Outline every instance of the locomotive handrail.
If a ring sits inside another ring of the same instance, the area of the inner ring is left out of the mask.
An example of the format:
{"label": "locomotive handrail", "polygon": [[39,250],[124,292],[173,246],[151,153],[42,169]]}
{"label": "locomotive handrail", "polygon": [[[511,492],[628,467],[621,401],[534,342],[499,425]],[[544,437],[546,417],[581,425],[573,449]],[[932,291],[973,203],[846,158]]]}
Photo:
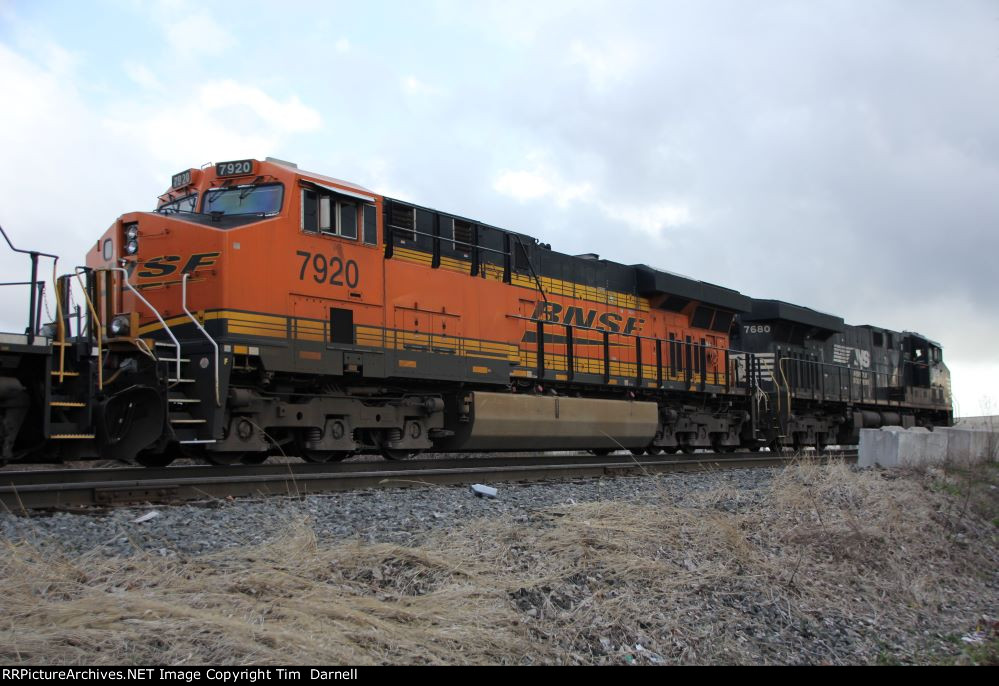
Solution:
{"label": "locomotive handrail", "polygon": [[534,279],[538,290],[547,304],[548,300],[541,284],[540,279],[533,267],[533,265],[530,260],[525,247],[520,237],[516,234],[510,233],[509,235],[515,238],[518,244],[528,258],[527,261],[528,267]]}
{"label": "locomotive handrail", "polygon": [[186,300],[187,286],[187,281],[190,274],[185,272],[182,278],[182,307],[185,313],[198,329],[209,341],[215,351],[214,370],[215,391],[216,405],[221,408],[219,381],[219,364],[220,360],[219,353],[219,347],[217,343],[197,319],[193,315],[188,309]]}
{"label": "locomotive handrail", "polygon": [[96,338],[98,357],[97,374],[98,372],[98,390],[103,390],[103,368],[104,364],[102,340],[103,326],[98,314],[80,275],[80,267],[77,267],[74,272],[79,283],[90,312],[92,318],[98,325],[94,327],[96,334]]}
{"label": "locomotive handrail", "polygon": [[[469,243],[453,237],[449,239],[442,239],[466,246],[474,250],[491,252],[513,260],[513,251],[509,251],[492,248],[475,243]],[[393,237],[398,233],[404,233],[416,236],[424,236],[436,240],[442,240],[441,236],[417,230],[415,227],[411,228],[404,227],[393,224],[389,224],[387,228]],[[543,299],[548,302],[547,296],[543,289],[539,277],[534,269],[533,264],[527,259],[528,268]],[[519,235],[510,232],[506,233],[516,240],[526,255],[527,251]]]}
{"label": "locomotive handrail", "polygon": [[[864,369],[836,363],[816,360],[804,360],[791,357],[780,357],[778,364],[778,370],[783,380],[783,384],[774,376],[774,380],[778,396],[778,409],[780,405],[780,393],[785,394],[789,407],[791,400],[791,394],[800,395],[797,389],[809,388],[814,397],[815,387],[811,385],[802,386],[795,383],[797,374],[786,374],[785,362],[789,361],[813,366],[820,372],[830,369],[836,370],[838,400],[843,401],[843,371],[849,374],[847,402],[854,402],[853,394],[854,378],[859,377],[860,396],[857,402],[901,406],[901,401],[888,398],[882,399],[878,397],[878,389],[898,388],[888,383],[892,375],[891,371],[879,371],[875,369]],[[869,381],[871,385],[871,397],[865,397],[864,392]],[[882,375],[886,380],[885,385],[879,385],[878,380]],[[823,387],[820,393],[824,401],[827,395]]]}
{"label": "locomotive handrail", "polygon": [[[536,344],[538,348],[536,362],[538,378],[543,378],[545,371],[544,326],[558,326],[566,329],[566,342],[554,344],[567,346],[565,371],[571,376],[576,373],[573,330],[577,329],[600,334],[604,338],[603,375],[608,380],[611,375],[611,362],[609,354],[609,339],[611,335],[635,339],[636,360],[634,364],[637,370],[633,376],[640,388],[644,377],[641,340],[655,342],[656,360],[655,380],[661,388],[664,379],[681,374],[687,386],[697,382],[703,391],[708,383],[709,374],[714,376],[712,385],[723,385],[727,388],[732,387],[731,368],[734,363],[733,356],[746,355],[755,359],[755,353],[723,347],[709,343],[671,339],[665,339],[633,333],[615,332],[583,325],[577,325],[507,313],[507,318],[521,320],[534,324],[536,328]],[[708,351],[725,354],[724,371],[719,372],[720,358],[712,359],[709,367]],[[671,344],[669,370],[665,369],[666,365],[662,359],[663,343]],[[745,383],[746,392],[751,392],[754,386],[747,375]],[[737,380],[735,387],[743,388]],[[632,376],[628,374],[616,374],[616,376]],[[617,364],[633,364],[618,361]],[[598,358],[583,358],[590,361]],[[721,381],[718,374],[724,377]],[[676,364],[678,356],[680,364]]]}
{"label": "locomotive handrail", "polygon": [[122,272],[124,286],[143,302],[153,313],[162,325],[164,330],[174,343],[176,352],[176,359],[167,361],[175,362],[176,368],[176,380],[181,379],[181,347],[179,342],[162,317],[156,308],[149,303],[128,281],[128,273],[124,268],[118,267],[108,267],[107,271]]}
{"label": "locomotive handrail", "polygon": [[[39,325],[42,295],[44,291],[44,282],[37,279],[38,257],[43,256],[58,260],[58,256],[40,251],[17,249],[1,226],[0,231],[11,250],[15,252],[29,255],[31,259],[31,284],[29,303],[29,323],[27,333],[29,345],[33,344]],[[40,287],[36,297],[36,285]],[[22,285],[12,283],[11,285]],[[36,301],[38,305],[36,312]]]}
{"label": "locomotive handrail", "polygon": [[391,223],[388,227],[394,233],[403,233],[427,237],[433,239],[439,239],[463,245],[480,250],[495,253],[504,256],[510,256],[510,253],[506,251],[460,240],[453,238],[446,238],[412,228],[403,227]]}
{"label": "locomotive handrail", "polygon": [[63,310],[60,295],[60,289],[57,276],[57,264],[58,258],[53,260],[53,287],[56,304],[58,345],[59,349],[59,369],[58,374],[60,383],[64,382],[65,372],[65,356],[66,340],[65,342],[66,325],[63,319]]}
{"label": "locomotive handrail", "polygon": [[[576,329],[598,333],[607,338],[612,335],[636,339],[636,378],[639,384],[644,380],[644,362],[641,358],[641,340],[647,340],[656,343],[656,380],[661,386],[664,379],[681,374],[687,385],[698,383],[703,391],[710,375],[714,374],[714,385],[723,384],[727,387],[746,388],[752,395],[763,391],[758,384],[762,377],[757,360],[752,369],[748,368],[745,382],[732,381],[734,358],[743,355],[756,359],[756,353],[692,341],[664,339],[632,333],[612,332],[594,327],[547,320],[508,313],[508,318],[530,322],[537,327],[537,343],[539,348],[537,362],[539,378],[543,378],[546,368],[543,338],[545,326],[556,326],[567,329],[566,342],[555,345],[566,345],[566,373],[575,374],[575,355],[572,331]],[[859,375],[861,379],[861,401],[879,402],[877,390],[891,385],[878,386],[878,376],[890,377],[891,373],[814,360],[801,360],[791,357],[779,357],[776,361],[776,368],[770,377],[775,387],[777,416],[791,406],[791,393],[797,393],[792,374],[790,378],[785,364],[789,361],[813,366],[817,370],[836,369],[838,381],[837,396],[843,401],[842,372]],[[713,369],[708,369],[706,354],[710,351],[724,353],[728,360],[725,366],[724,380],[720,381],[716,362],[712,363]],[[668,375],[661,368],[663,342],[675,347],[670,350]],[[604,377],[610,375],[610,359],[604,351]],[[865,398],[864,391],[871,379],[873,384],[871,398]],[[817,375],[822,397],[826,398],[823,377]],[[810,385],[813,398],[818,386]],[[848,385],[852,399],[853,380]],[[889,398],[884,401],[891,405],[893,401]],[[781,395],[787,396],[782,403]]]}

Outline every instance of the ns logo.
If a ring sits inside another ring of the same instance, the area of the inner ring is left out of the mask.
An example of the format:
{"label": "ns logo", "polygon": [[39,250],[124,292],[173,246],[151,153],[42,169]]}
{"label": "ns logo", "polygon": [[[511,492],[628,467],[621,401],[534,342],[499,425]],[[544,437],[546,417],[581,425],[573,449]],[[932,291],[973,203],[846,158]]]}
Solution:
{"label": "ns logo", "polygon": [[867,369],[871,367],[871,354],[869,350],[836,344],[833,345],[833,363],[840,365],[844,365],[863,369]]}
{"label": "ns logo", "polygon": [[870,368],[871,364],[871,358],[870,351],[858,349],[854,348],[855,358],[855,363],[860,367],[864,369]]}

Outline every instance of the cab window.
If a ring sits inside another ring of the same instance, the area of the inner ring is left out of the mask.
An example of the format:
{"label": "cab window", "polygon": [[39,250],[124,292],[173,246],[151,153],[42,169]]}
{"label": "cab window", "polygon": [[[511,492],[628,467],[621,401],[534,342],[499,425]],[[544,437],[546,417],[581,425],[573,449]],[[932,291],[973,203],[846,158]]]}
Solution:
{"label": "cab window", "polygon": [[357,241],[363,206],[352,198],[310,189],[302,189],[301,227],[303,231],[341,237]]}
{"label": "cab window", "polygon": [[377,245],[376,210],[375,206],[366,204],[363,208],[363,240],[365,244],[373,245]]}
{"label": "cab window", "polygon": [[207,190],[201,213],[216,216],[246,215],[273,216],[280,212],[283,196],[283,186],[279,184],[248,184],[233,187],[215,188]]}
{"label": "cab window", "polygon": [[156,211],[160,213],[166,214],[184,212],[193,214],[196,210],[198,195],[197,193],[193,193],[184,197],[164,203],[158,207]]}

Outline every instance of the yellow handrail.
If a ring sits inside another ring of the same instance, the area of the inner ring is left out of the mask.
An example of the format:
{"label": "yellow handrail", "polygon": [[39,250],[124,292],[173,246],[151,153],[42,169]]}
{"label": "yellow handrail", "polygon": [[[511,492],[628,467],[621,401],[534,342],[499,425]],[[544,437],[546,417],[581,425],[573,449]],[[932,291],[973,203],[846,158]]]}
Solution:
{"label": "yellow handrail", "polygon": [[102,342],[103,325],[90,298],[86,288],[80,275],[80,271],[78,268],[75,273],[92,317],[96,323],[96,336],[98,356],[98,389],[103,390],[103,368],[104,364]]}
{"label": "yellow handrail", "polygon": [[60,353],[59,366],[59,370],[58,374],[60,383],[64,382],[65,368],[65,324],[62,316],[61,301],[58,284],[57,273],[57,262],[58,258],[53,260],[53,289],[55,294],[57,319],[58,345]]}

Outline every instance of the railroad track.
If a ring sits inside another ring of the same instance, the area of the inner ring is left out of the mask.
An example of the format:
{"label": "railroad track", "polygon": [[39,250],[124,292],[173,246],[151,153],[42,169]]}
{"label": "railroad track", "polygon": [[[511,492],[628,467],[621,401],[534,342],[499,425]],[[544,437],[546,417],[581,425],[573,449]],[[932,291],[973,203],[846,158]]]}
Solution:
{"label": "railroad track", "polygon": [[[139,503],[176,503],[249,496],[288,495],[297,496],[323,492],[375,488],[484,482],[491,483],[556,479],[781,466],[799,457],[770,453],[733,453],[684,456],[634,456],[627,454],[596,457],[584,453],[566,456],[536,455],[513,457],[424,459],[400,462],[289,463],[231,467],[209,466],[181,466],[158,469],[137,468],[65,469],[0,472],[0,509],[12,512],[52,509],[72,509]],[[820,459],[856,459],[856,451],[821,454]]]}

